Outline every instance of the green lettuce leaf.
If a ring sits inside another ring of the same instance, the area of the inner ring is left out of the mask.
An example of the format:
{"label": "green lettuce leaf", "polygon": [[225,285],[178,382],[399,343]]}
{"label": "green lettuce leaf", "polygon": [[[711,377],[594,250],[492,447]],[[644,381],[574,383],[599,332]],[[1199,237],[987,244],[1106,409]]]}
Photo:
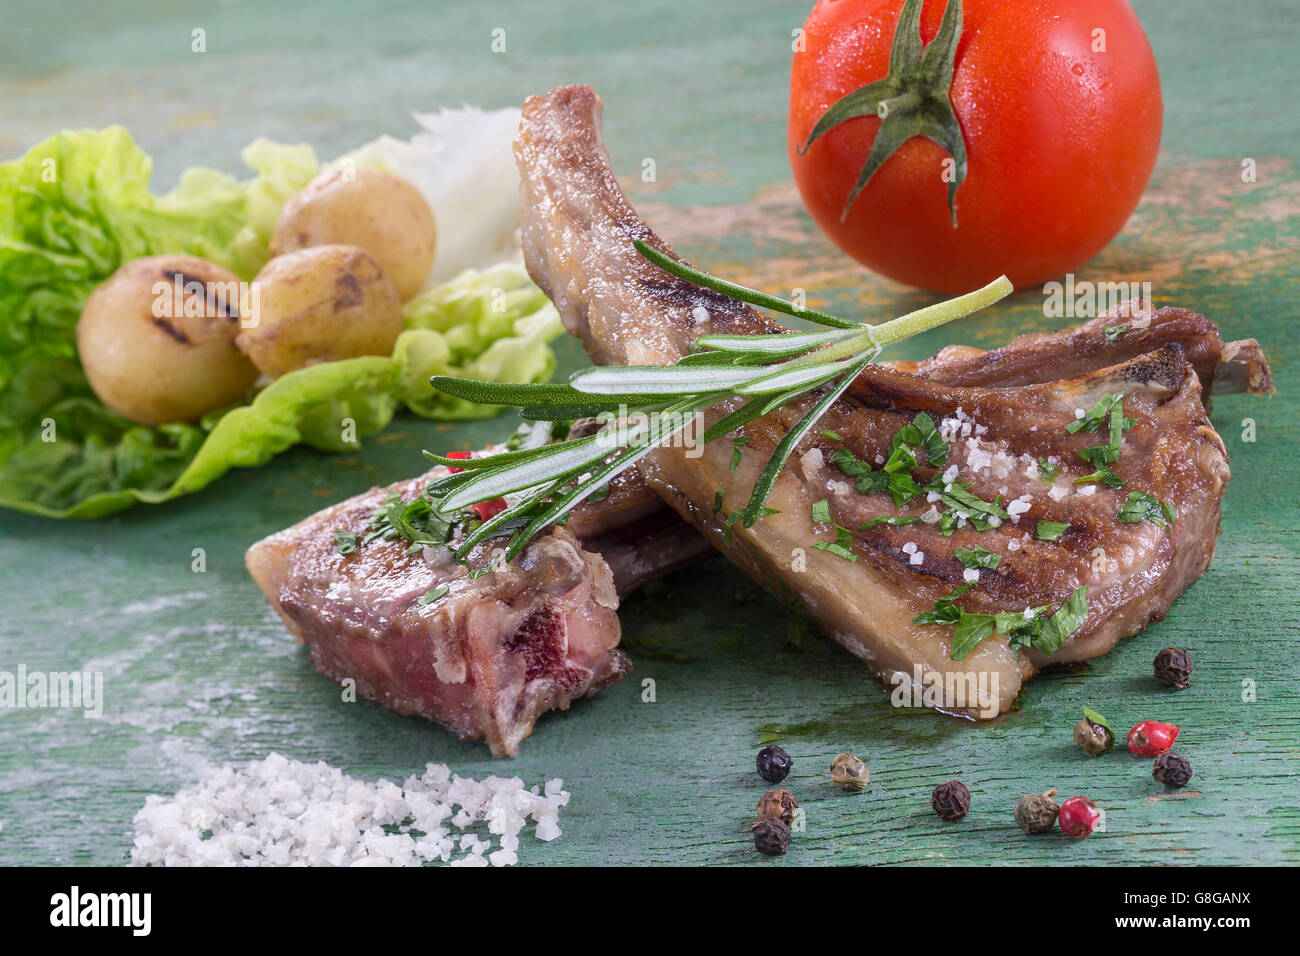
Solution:
{"label": "green lettuce leaf", "polygon": [[406,326],[391,354],[320,364],[281,377],[247,405],[212,413],[199,423],[144,427],[118,416],[95,399],[76,358],[75,327],[83,303],[96,286],[126,261],[150,254],[187,253],[213,261],[249,280],[267,260],[267,240],[281,208],[319,169],[311,148],[256,141],[242,153],[257,175],[245,182],[213,169],[190,169],[171,192],[157,197],[148,190],[152,163],[122,128],[99,131],[66,132],[39,144],[18,160],[0,165],[0,506],[52,517],[94,519],[142,502],[159,502],[200,489],[232,467],[254,467],[298,442],[329,451],[356,450],[361,439],[385,427],[402,406],[427,417],[458,419],[493,415],[497,410],[438,395],[427,384],[433,373],[518,382],[547,380],[555,368],[548,342],[562,331],[557,314],[517,264],[464,273],[407,303]]}

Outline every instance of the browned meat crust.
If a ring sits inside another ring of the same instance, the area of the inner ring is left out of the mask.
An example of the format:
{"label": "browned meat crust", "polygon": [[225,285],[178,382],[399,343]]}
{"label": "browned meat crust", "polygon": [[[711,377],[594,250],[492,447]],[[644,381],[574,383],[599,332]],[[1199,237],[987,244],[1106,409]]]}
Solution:
{"label": "browned meat crust", "polygon": [[[987,354],[949,355],[913,375],[877,365],[864,373],[821,423],[845,439],[834,446],[817,431],[799,447],[768,502],[780,513],[726,533],[714,513],[714,494],[728,488],[724,514],[742,506],[762,462],[812,399],[792,405],[745,428],[741,467],[730,473],[731,442],[714,442],[696,460],[666,447],[645,458],[641,471],[649,486],[740,567],[776,592],[797,598],[822,627],[885,678],[921,671],[962,678],[996,677],[996,687],[958,710],[983,716],[1008,709],[1025,680],[1046,664],[1095,657],[1167,611],[1170,604],[1210,563],[1219,528],[1220,502],[1229,474],[1224,446],[1205,415],[1200,374],[1212,381],[1232,354],[1203,316],[1164,309],[1154,331],[1107,342],[1096,324]],[[527,265],[596,362],[669,365],[701,334],[749,334],[774,330],[775,325],[746,306],[659,273],[636,254],[631,241],[638,237],[672,254],[631,210],[614,181],[599,135],[600,100],[580,85],[527,100],[516,148],[525,197],[522,230]],[[897,511],[886,493],[862,494],[828,459],[842,447],[866,463],[882,461],[894,433],[924,410],[948,432],[956,478],[983,500],[1017,501],[1025,510],[989,532],[968,525],[945,537],[932,522],[857,530],[866,519],[894,513],[920,518],[932,511],[923,496]],[[971,612],[995,612],[1062,603],[1080,585],[1088,587],[1089,613],[1080,630],[1049,660],[1037,651],[1012,652],[1003,640],[988,640],[960,663],[950,659],[951,629],[911,623],[965,577],[955,550],[979,546],[998,552],[1002,559],[961,602]],[[1093,470],[1074,452],[1100,442],[1096,434],[1069,435],[1064,428],[1103,396],[1124,393],[1124,413],[1135,421],[1115,467],[1126,487],[1075,481]],[[1165,528],[1151,522],[1119,523],[1114,516],[1132,490],[1175,504],[1179,520]],[[854,562],[811,547],[835,531],[811,518],[812,503],[825,499],[834,523],[850,530]],[[1033,533],[1038,520],[1069,524],[1059,541],[1039,541]],[[1258,391],[1267,388],[1267,369],[1255,348],[1248,379]],[[1038,475],[1039,456],[1058,462],[1062,475],[1049,485]],[[1063,353],[1062,341],[1073,341],[1083,357]],[[730,409],[711,410],[711,421]],[[1102,354],[1114,364],[1098,368]]]}
{"label": "browned meat crust", "polygon": [[[891,367],[947,384],[998,387],[1022,385],[1075,377],[1155,351],[1166,345],[1177,345],[1196,372],[1204,392],[1270,394],[1274,389],[1269,368],[1255,339],[1224,343],[1213,323],[1197,312],[1172,306],[1153,310],[1150,303],[1135,298],[1081,325],[1056,332],[1024,334],[998,350],[984,351],[966,346],[950,346],[923,362],[894,362]],[[1107,337],[1106,329],[1123,328],[1121,335]]]}

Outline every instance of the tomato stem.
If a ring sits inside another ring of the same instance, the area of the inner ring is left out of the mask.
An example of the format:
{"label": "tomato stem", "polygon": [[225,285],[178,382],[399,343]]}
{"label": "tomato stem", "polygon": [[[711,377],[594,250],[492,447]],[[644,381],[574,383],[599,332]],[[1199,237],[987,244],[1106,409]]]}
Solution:
{"label": "tomato stem", "polygon": [[966,177],[967,161],[964,137],[951,103],[950,90],[954,73],[956,52],[962,29],[962,0],[948,0],[935,38],[923,48],[920,27],[922,0],[906,0],[896,25],[887,75],[841,97],[818,119],[799,153],[806,153],[816,140],[845,121],[875,114],[882,121],[857,179],[848,196],[840,219],[846,219],[855,200],[877,170],[906,141],[916,135],[928,137],[948,152],[952,159],[952,175],[943,177],[948,185],[948,205],[954,228],[956,224],[955,193]]}
{"label": "tomato stem", "polygon": [[898,95],[887,99],[882,99],[877,106],[877,114],[883,121],[893,115],[897,115],[913,111],[921,105],[923,97],[917,90],[906,90]]}

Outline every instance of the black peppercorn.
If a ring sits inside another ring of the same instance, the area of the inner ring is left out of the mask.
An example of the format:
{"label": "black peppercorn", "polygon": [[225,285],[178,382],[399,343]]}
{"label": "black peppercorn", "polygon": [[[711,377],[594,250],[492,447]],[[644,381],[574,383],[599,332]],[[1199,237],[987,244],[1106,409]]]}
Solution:
{"label": "black peppercorn", "polygon": [[769,819],[779,819],[788,826],[792,825],[798,805],[793,795],[786,789],[767,791],[759,801],[757,809],[757,816],[759,823]]}
{"label": "black peppercorn", "polygon": [[762,748],[757,754],[756,763],[757,771],[762,778],[772,783],[779,783],[784,780],[789,773],[792,766],[792,760],[788,753],[778,746],[769,745]]}
{"label": "black peppercorn", "polygon": [[1186,785],[1192,776],[1193,772],[1189,760],[1172,751],[1166,751],[1155,758],[1153,765],[1153,778],[1167,787],[1180,788]]}
{"label": "black peppercorn", "polygon": [[970,804],[970,793],[967,787],[958,781],[954,780],[939,784],[934,790],[932,796],[932,805],[934,810],[939,817],[947,821],[954,821],[962,819],[967,815]]}
{"label": "black peppercorn", "polygon": [[1164,684],[1179,689],[1184,689],[1190,686],[1190,676],[1192,669],[1192,659],[1186,650],[1179,648],[1166,648],[1157,655],[1154,662],[1154,672],[1157,679]]}
{"label": "black peppercorn", "polygon": [[767,855],[779,855],[784,853],[789,846],[791,835],[789,828],[785,823],[778,819],[770,819],[758,822],[753,828],[753,835],[755,846],[758,851]]}
{"label": "black peppercorn", "polygon": [[1016,822],[1025,833],[1033,834],[1051,831],[1057,820],[1059,808],[1053,798],[1057,790],[1053,788],[1042,794],[1031,794],[1020,797],[1014,806],[1014,815]]}

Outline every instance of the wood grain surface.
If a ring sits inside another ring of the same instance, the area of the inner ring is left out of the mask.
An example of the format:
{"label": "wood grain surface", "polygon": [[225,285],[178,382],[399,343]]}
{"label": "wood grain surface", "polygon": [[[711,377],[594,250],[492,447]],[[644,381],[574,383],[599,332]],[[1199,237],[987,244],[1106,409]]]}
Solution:
{"label": "wood grain surface", "polygon": [[[1166,105],[1163,151],[1149,193],[1118,240],[1081,271],[1079,279],[1152,282],[1156,302],[1200,309],[1229,337],[1258,337],[1272,361],[1280,393],[1272,399],[1222,396],[1212,416],[1230,451],[1233,474],[1215,563],[1166,618],[1083,670],[1044,676],[1030,684],[1021,709],[987,727],[894,707],[856,659],[820,640],[792,640],[785,612],[721,559],[674,577],[623,607],[624,642],[636,669],[624,682],[541,723],[513,762],[492,761],[484,747],[368,703],[347,703],[284,632],[242,567],[246,546],[336,499],[421,470],[420,448],[468,448],[513,430],[506,419],[450,427],[403,416],[355,456],[293,450],[262,469],[233,472],[199,495],[85,524],[0,514],[0,670],[103,670],[107,700],[101,720],[57,710],[0,710],[0,863],[119,863],[128,860],[133,816],[150,793],[171,793],[194,780],[196,762],[259,759],[272,750],[304,761],[322,759],[362,777],[400,779],[436,760],[465,775],[563,776],[573,796],[556,843],[521,842],[523,864],[1081,864],[1294,863],[1300,856],[1300,677],[1298,612],[1300,443],[1295,392],[1300,129],[1277,91],[1295,88],[1299,31],[1291,2],[1259,0],[1230,14],[1208,0],[1135,2],[1160,64]],[[857,315],[899,313],[928,298],[866,273],[828,246],[802,210],[787,173],[783,133],[791,33],[807,14],[807,1],[601,4],[512,0],[460,4],[401,1],[299,5],[131,2],[30,4],[8,12],[0,40],[0,157],[9,158],[58,128],[124,123],[157,160],[155,186],[165,187],[190,163],[238,169],[238,148],[257,135],[309,143],[332,155],[382,133],[412,133],[408,112],[467,102],[497,108],[560,83],[587,81],[606,99],[606,139],[633,202],[680,252],[715,272]],[[1118,752],[1090,760],[1072,744],[1071,729],[1085,704],[1106,714],[1121,733],[1141,718],[1175,721],[1196,775],[1186,791],[1168,793],[1151,779],[1149,762]],[[806,828],[779,862],[757,856],[746,834],[764,784],[753,771],[756,748],[777,739],[796,760],[787,785],[806,809]],[[1022,835],[1010,817],[1017,796],[1051,787],[1092,796],[1106,811],[1105,830],[1084,841]],[[908,344],[896,357],[921,357],[949,340],[991,347],[1020,332],[1066,324],[1044,318],[1042,291],[1029,290],[980,317]],[[1155,683],[1150,662],[1168,644],[1188,647],[1196,662],[1193,688],[1177,693]],[[928,807],[933,785],[956,776],[973,791],[966,821],[946,825]],[[869,790],[849,796],[830,785],[827,768],[842,749],[871,764]],[[191,29],[207,30],[207,54],[190,53]],[[562,372],[582,361],[575,343],[564,342]],[[491,30],[506,29],[507,53],[490,52]],[[656,159],[657,183],[638,178],[644,157]],[[1242,159],[1256,160],[1257,182],[1241,182]],[[191,571],[193,548],[206,550],[206,572]],[[642,702],[644,680],[654,680],[655,702]]]}

